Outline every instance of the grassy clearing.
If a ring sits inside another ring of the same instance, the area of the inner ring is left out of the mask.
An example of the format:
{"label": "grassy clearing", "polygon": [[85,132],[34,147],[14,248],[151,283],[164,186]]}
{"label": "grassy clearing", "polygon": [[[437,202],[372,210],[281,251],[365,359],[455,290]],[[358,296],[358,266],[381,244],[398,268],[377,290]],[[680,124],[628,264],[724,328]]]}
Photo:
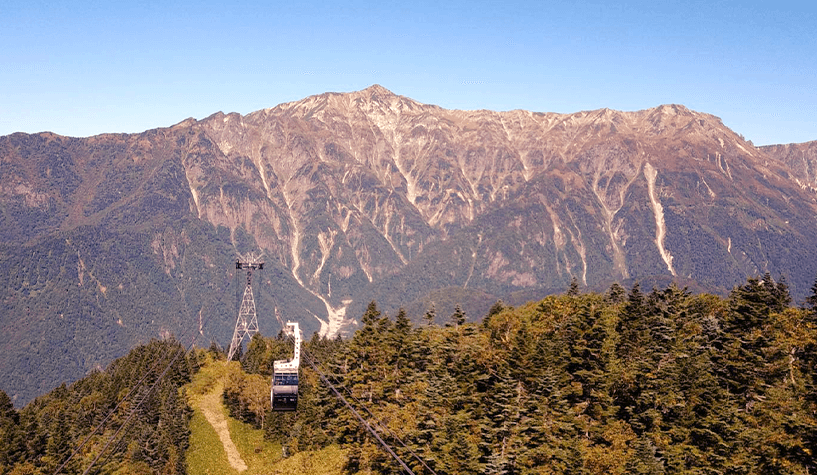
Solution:
{"label": "grassy clearing", "polygon": [[204,357],[204,361],[203,365],[195,375],[192,381],[184,387],[189,399],[209,394],[215,390],[218,384],[223,388],[223,382],[227,375],[232,371],[240,371],[240,367],[237,362],[227,362],[214,360],[209,352],[203,352]]}
{"label": "grassy clearing", "polygon": [[[250,425],[229,417],[221,401],[221,396],[227,376],[234,371],[242,371],[237,362],[216,361],[207,353],[204,365],[184,389],[188,401],[194,411],[190,424],[190,447],[187,453],[187,471],[192,474],[213,475],[257,475],[268,474],[339,475],[346,460],[345,451],[336,446],[331,446],[316,452],[303,452],[283,460],[280,444],[270,442],[264,439],[262,430],[256,429]],[[240,472],[233,468],[228,461],[227,453],[217,432],[204,416],[204,411],[217,412],[226,419],[230,438],[247,466],[247,470]]]}
{"label": "grassy clearing", "polygon": [[223,390],[223,381],[230,369],[227,363],[213,360],[210,355],[206,354],[207,358],[204,365],[184,389],[188,402],[194,411],[190,424],[191,433],[190,438],[190,447],[186,453],[187,472],[193,474],[217,475],[226,474],[238,474],[239,472],[230,466],[226,452],[217,432],[204,416],[205,409],[223,413],[224,409],[220,402],[220,395]]}
{"label": "grassy clearing", "polygon": [[229,418],[228,421],[229,430],[234,443],[238,449],[248,467],[247,471],[242,473],[246,475],[266,474],[270,474],[270,468],[277,462],[281,460],[282,454],[280,444],[270,442],[264,439],[263,431],[252,427],[253,426],[234,419]]}
{"label": "grassy clearing", "polygon": [[191,433],[190,440],[190,446],[186,455],[187,473],[192,474],[212,475],[233,474],[239,473],[229,465],[226,453],[215,430],[205,419],[200,409],[195,408],[190,424]]}
{"label": "grassy clearing", "polygon": [[335,445],[333,445],[316,452],[301,452],[274,465],[272,469],[268,473],[275,475],[340,475],[347,458],[346,451]]}

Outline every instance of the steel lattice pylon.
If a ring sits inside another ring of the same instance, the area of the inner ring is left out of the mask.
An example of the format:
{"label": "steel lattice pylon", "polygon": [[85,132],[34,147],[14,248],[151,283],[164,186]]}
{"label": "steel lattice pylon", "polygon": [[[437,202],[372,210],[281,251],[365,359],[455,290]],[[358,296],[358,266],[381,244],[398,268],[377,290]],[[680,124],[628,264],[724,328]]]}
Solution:
{"label": "steel lattice pylon", "polygon": [[258,330],[256,307],[254,300],[252,286],[252,273],[254,269],[262,270],[264,263],[260,257],[250,253],[236,261],[236,270],[247,269],[247,282],[238,315],[232,340],[228,354],[228,361],[232,360],[233,356],[237,353],[245,338],[249,341]]}

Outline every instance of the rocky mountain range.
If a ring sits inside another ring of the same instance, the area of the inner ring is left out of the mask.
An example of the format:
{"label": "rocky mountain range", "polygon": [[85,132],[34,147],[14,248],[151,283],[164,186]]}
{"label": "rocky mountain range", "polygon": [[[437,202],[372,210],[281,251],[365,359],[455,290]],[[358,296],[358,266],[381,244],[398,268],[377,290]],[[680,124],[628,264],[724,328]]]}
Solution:
{"label": "rocky mountain range", "polygon": [[817,271],[817,143],[756,147],[713,116],[673,104],[630,113],[605,109],[571,114],[448,110],[400,96],[377,85],[355,93],[328,93],[244,115],[222,113],[136,134],[108,134],[85,138],[20,133],[0,137],[0,262],[3,339],[0,343],[0,387],[22,403],[63,381],[77,378],[151,337],[197,335],[201,344],[230,341],[243,280],[233,266],[238,253],[264,251],[266,266],[255,278],[261,332],[277,333],[282,319],[299,319],[306,331],[332,336],[354,331],[356,319],[372,299],[391,315],[403,305],[414,319],[433,307],[442,320],[460,303],[471,318],[480,318],[497,298],[515,304],[566,289],[573,278],[585,288],[602,290],[614,282],[664,283],[673,280],[697,290],[723,293],[749,276],[769,272],[786,278],[796,300],[806,295]]}

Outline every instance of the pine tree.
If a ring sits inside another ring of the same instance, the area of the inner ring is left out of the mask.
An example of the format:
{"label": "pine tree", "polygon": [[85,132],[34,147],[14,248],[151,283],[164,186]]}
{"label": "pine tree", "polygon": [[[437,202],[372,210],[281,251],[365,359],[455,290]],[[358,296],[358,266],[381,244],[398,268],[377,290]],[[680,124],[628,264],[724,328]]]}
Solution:
{"label": "pine tree", "polygon": [[458,303],[455,307],[454,313],[449,317],[450,323],[445,326],[454,326],[458,327],[462,325],[466,322],[466,315]]}
{"label": "pine tree", "polygon": [[792,299],[789,291],[789,287],[786,279],[784,275],[781,275],[777,283],[773,283],[772,291],[772,310],[777,313],[782,312],[791,305]]}
{"label": "pine tree", "polygon": [[764,329],[771,323],[771,315],[782,310],[783,301],[777,290],[777,286],[767,272],[762,281],[755,278],[747,278],[747,284],[734,288],[729,297],[729,312],[725,327],[725,348],[720,360],[722,368],[721,373],[730,391],[734,394],[744,398],[745,404],[752,405],[759,395],[761,398],[768,380],[766,370],[773,367],[766,354],[766,350],[772,344],[769,332]]}
{"label": "pine tree", "polygon": [[481,444],[486,470],[498,473],[508,473],[510,462],[508,456],[508,449],[511,442],[513,428],[520,420],[520,410],[517,404],[521,389],[518,382],[511,378],[509,368],[502,364],[497,370],[495,375],[491,378],[481,426]]}
{"label": "pine tree", "polygon": [[394,395],[395,400],[402,398],[402,393],[399,386],[411,378],[407,373],[412,372],[411,355],[414,344],[415,333],[412,330],[412,325],[406,314],[404,309],[400,308],[397,315],[395,323],[388,332],[386,342],[390,349],[390,358],[387,363],[389,367],[389,372],[384,382],[384,392],[389,395]]}
{"label": "pine tree", "polygon": [[373,327],[379,319],[381,315],[381,313],[378,308],[376,302],[373,300],[368,304],[367,309],[361,318],[361,322],[364,327],[368,326]]}
{"label": "pine tree", "polygon": [[[811,337],[804,347],[799,359],[800,372],[803,376],[804,382],[805,413],[817,414],[817,279],[811,289],[812,293],[805,302],[812,307],[804,311],[804,319],[808,333]],[[804,445],[808,447],[817,447],[817,418],[812,417],[810,427],[803,431]],[[814,456],[814,450],[810,448],[809,461],[805,464],[812,472],[817,473],[817,462]]]}
{"label": "pine tree", "polygon": [[570,283],[567,293],[568,296],[578,296],[580,292],[579,284],[577,278],[573,276]]}
{"label": "pine tree", "polygon": [[20,424],[25,437],[24,441],[25,449],[24,459],[29,461],[38,460],[44,455],[47,439],[47,430],[41,427],[37,411],[39,408],[35,407],[36,399],[34,404],[30,404],[21,410],[20,414]]}
{"label": "pine tree", "polygon": [[608,402],[607,374],[609,370],[609,355],[604,351],[610,336],[603,320],[599,300],[592,300],[588,295],[575,315],[564,326],[565,341],[561,342],[565,372],[569,377],[573,390],[567,398],[571,403],[585,405],[585,413],[597,420],[604,418]]}
{"label": "pine tree", "polygon": [[500,298],[492,305],[487,314],[486,319],[491,319],[489,318],[500,313],[507,308],[504,303]]}
{"label": "pine tree", "polygon": [[568,470],[572,467],[569,443],[578,434],[571,408],[560,387],[559,381],[554,368],[548,367],[534,382],[530,401],[525,406],[519,429],[520,436],[526,441],[527,449],[520,457],[519,462],[521,466],[530,469],[547,465],[552,468],[553,473],[575,473]]}
{"label": "pine tree", "polygon": [[[45,455],[42,460],[45,462],[45,467],[48,472],[53,472],[71,454],[73,442],[71,438],[72,426],[71,422],[66,413],[66,408],[59,407],[55,404],[49,412],[50,420],[45,450]],[[68,468],[69,471],[76,468],[76,461],[72,460],[72,466]]]}
{"label": "pine tree", "polygon": [[786,307],[784,303],[788,297],[787,290],[780,289],[767,272],[762,280],[754,277],[748,278],[746,284],[733,289],[729,297],[730,312],[727,330],[733,333],[740,333],[759,328],[768,321],[771,313],[781,311]]}
{"label": "pine tree", "polygon": [[616,329],[619,339],[616,352],[620,359],[624,361],[634,361],[639,357],[643,350],[643,345],[647,339],[645,332],[648,332],[647,313],[646,299],[640,289],[640,285],[637,281],[633,286],[627,297],[627,302],[620,314]]}
{"label": "pine tree", "polygon": [[23,440],[22,439],[23,435],[19,428],[19,415],[13,406],[11,400],[6,393],[0,390],[0,442],[0,473],[4,473],[3,468],[13,466],[15,462],[20,460],[24,450]]}
{"label": "pine tree", "polygon": [[671,323],[666,315],[668,309],[661,293],[654,289],[646,299],[640,290],[640,286],[636,283],[628,296],[627,302],[621,312],[617,327],[619,338],[616,353],[620,363],[620,372],[613,380],[614,405],[618,407],[618,416],[629,423],[637,434],[641,434],[652,429],[660,417],[652,402],[656,397],[656,373],[659,363],[668,352],[673,330]]}
{"label": "pine tree", "polygon": [[436,313],[434,304],[432,303],[431,307],[427,310],[423,317],[423,319],[428,327],[434,324],[436,317]]}
{"label": "pine tree", "polygon": [[811,293],[805,300],[806,307],[811,310],[807,313],[807,320],[816,326],[817,326],[817,278],[811,288]]}
{"label": "pine tree", "polygon": [[434,470],[439,472],[443,467],[445,460],[443,448],[448,442],[445,431],[447,417],[451,414],[453,404],[451,396],[456,387],[456,383],[447,370],[440,362],[435,362],[432,370],[426,373],[427,387],[419,399],[421,403],[417,418],[417,429],[416,434],[413,438],[416,442],[415,446],[418,453]]}
{"label": "pine tree", "polygon": [[355,334],[346,348],[348,365],[348,371],[345,376],[347,386],[355,392],[356,397],[372,402],[376,399],[380,399],[383,395],[383,383],[389,372],[387,363],[393,350],[385,342],[390,331],[391,323],[387,316],[381,314],[375,302],[371,301],[361,319],[362,326]]}
{"label": "pine tree", "polygon": [[259,333],[256,333],[251,339],[245,356],[242,361],[242,367],[245,372],[252,373],[262,374],[268,377],[272,375],[272,365],[277,356],[272,354],[272,344]]}
{"label": "pine tree", "polygon": [[413,341],[413,335],[411,322],[408,318],[404,309],[400,308],[397,315],[395,323],[391,328],[389,332],[389,343],[393,350],[393,359],[390,363],[397,368],[404,368],[408,366],[408,360],[410,351]]}
{"label": "pine tree", "polygon": [[626,297],[626,292],[624,288],[618,283],[614,282],[608,290],[607,295],[607,299],[610,303],[615,304],[621,303],[625,301]]}
{"label": "pine tree", "polygon": [[398,312],[395,323],[395,332],[400,335],[406,335],[410,333],[411,327],[411,323],[406,314],[405,309],[401,307]]}
{"label": "pine tree", "polygon": [[627,474],[642,475],[663,475],[665,472],[663,463],[660,458],[656,455],[656,448],[652,442],[645,437],[640,437],[634,441],[633,452],[627,462],[625,469]]}
{"label": "pine tree", "polygon": [[226,357],[224,351],[220,346],[215,339],[211,339],[210,345],[208,349],[213,358],[217,359],[223,359]]}

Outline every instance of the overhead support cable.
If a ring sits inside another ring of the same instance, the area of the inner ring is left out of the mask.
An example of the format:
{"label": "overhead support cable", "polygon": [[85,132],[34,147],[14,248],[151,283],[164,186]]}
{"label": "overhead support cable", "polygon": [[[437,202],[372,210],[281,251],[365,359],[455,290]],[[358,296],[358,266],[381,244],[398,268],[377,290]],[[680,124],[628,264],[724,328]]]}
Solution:
{"label": "overhead support cable", "polygon": [[158,358],[153,365],[130,390],[115,406],[97,426],[85,438],[72,452],[68,457],[57,469],[54,473],[55,475],[60,473],[72,459],[108,421],[127,400],[142,386],[147,378],[153,374],[156,369],[158,369],[162,361],[164,361],[166,354],[162,358]]}
{"label": "overhead support cable", "polygon": [[[176,361],[182,355],[187,355],[194,347],[199,335],[204,336],[203,328],[208,326],[212,313],[203,322],[199,318],[198,328],[192,328],[192,337],[189,345],[186,349],[182,346],[176,355],[165,368],[154,383],[148,390],[128,417],[114,434],[109,439],[105,446],[82,475],[86,475],[101,457],[116,437],[127,424],[135,413],[136,409],[140,407],[155,389]],[[158,358],[154,364],[116,405],[83,441],[78,447],[76,447],[68,457],[53,474],[58,475],[77,454],[118,410],[125,403],[144,385],[146,380],[160,367],[160,362],[173,353],[167,352],[164,356]],[[108,458],[113,455],[109,454]]]}
{"label": "overhead support cable", "polygon": [[[422,465],[433,475],[438,475],[426,462],[426,461],[415,452],[383,422],[369,410],[369,408],[357,398],[354,395],[350,389],[344,385],[338,384],[340,386],[348,393],[350,397],[372,417],[376,422],[375,426],[383,431],[388,432],[391,437],[396,440]],[[312,357],[306,353],[307,349],[302,349],[306,358],[310,358],[310,364],[315,370],[316,364]],[[319,374],[323,374],[328,379],[320,369],[316,369]],[[316,365],[320,367],[320,362]],[[288,338],[292,339],[291,334]]]}
{"label": "overhead support cable", "polygon": [[382,438],[377,432],[358,412],[334,386],[317,366],[309,354],[305,351],[303,351],[306,360],[319,376],[322,382],[324,382],[342,403],[348,408],[364,427],[382,446],[402,468],[406,472],[412,475],[416,475]]}
{"label": "overhead support cable", "polygon": [[182,348],[170,362],[154,383],[148,390],[144,396],[132,410],[129,415],[116,432],[110,437],[108,441],[99,453],[93,460],[89,467],[84,471],[82,475],[87,475],[99,459],[105,452],[118,435],[133,417],[141,406],[153,392],[176,361],[182,355],[186,355],[187,351]]}
{"label": "overhead support cable", "polygon": [[356,398],[350,389],[346,386],[342,386],[353,400],[361,407],[376,421],[375,425],[384,431],[389,433],[390,436],[398,442],[433,475],[438,475],[435,471],[428,466],[424,459],[423,459],[417,454],[381,420],[376,416],[372,412],[363,402]]}

